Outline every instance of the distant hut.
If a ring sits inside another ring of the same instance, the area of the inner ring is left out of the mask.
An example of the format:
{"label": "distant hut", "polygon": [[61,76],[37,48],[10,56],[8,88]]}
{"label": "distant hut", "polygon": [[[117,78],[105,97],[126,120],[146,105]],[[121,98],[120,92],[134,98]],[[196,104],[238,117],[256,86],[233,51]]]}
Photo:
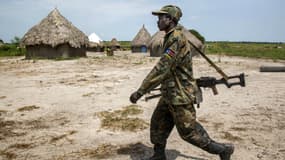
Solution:
{"label": "distant hut", "polygon": [[143,26],[139,31],[132,41],[131,44],[131,49],[133,53],[138,52],[147,52],[147,45],[149,42],[151,38],[151,36],[149,32],[147,30],[144,25]]}
{"label": "distant hut", "polygon": [[98,52],[103,52],[104,50],[104,44],[102,40],[96,33],[93,33],[88,36],[89,42],[87,50],[89,51]]}
{"label": "distant hut", "polygon": [[[162,47],[164,39],[165,33],[164,31],[158,31],[152,36],[150,41],[148,45],[148,47],[150,50],[150,56],[155,57],[160,57],[163,53],[164,52]],[[189,40],[201,50],[205,49],[204,48],[204,46],[202,42],[185,28],[183,26],[183,31],[188,40]],[[193,48],[192,48],[193,56],[200,54]]]}
{"label": "distant hut", "polygon": [[96,52],[104,52],[104,43],[102,42],[98,43],[89,41],[87,49],[87,51]]}
{"label": "distant hut", "polygon": [[74,26],[64,17],[59,13],[58,9],[54,9],[54,10],[50,12],[48,16],[41,21],[40,23],[32,27],[24,36],[21,41],[22,45],[26,47],[27,52],[26,54],[26,58],[38,57],[47,58],[56,58],[60,57],[64,58],[71,57],[77,57],[86,56],[86,50],[88,43],[88,37],[81,31]]}
{"label": "distant hut", "polygon": [[113,38],[110,43],[109,45],[109,49],[110,47],[113,51],[118,50],[122,47],[121,46],[119,42],[118,42],[116,38]]}

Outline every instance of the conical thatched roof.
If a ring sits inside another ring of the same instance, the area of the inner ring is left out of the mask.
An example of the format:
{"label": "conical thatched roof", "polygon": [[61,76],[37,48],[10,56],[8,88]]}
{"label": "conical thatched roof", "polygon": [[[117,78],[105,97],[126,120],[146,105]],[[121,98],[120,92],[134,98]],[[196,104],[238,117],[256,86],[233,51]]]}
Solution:
{"label": "conical thatched roof", "polygon": [[151,38],[151,35],[150,34],[146,29],[144,25],[143,26],[139,31],[135,37],[132,41],[131,44],[132,46],[136,46],[147,45],[149,42]]}
{"label": "conical thatched roof", "polygon": [[[152,50],[150,51],[156,52],[160,52],[162,51],[162,47],[164,39],[165,33],[164,31],[158,31],[152,36],[150,41],[149,42],[148,47]],[[187,38],[189,40],[196,46],[200,49],[202,50],[203,48],[203,44],[199,39],[186,29],[186,28],[180,25],[182,27],[183,27],[183,32],[184,34]],[[194,49],[194,55],[196,55],[197,54]],[[161,54],[163,53],[158,53]]]}
{"label": "conical thatched roof", "polygon": [[49,13],[49,15],[45,18],[38,24],[32,27],[24,36],[21,41],[23,45],[38,45],[42,44],[49,45],[53,47],[58,46],[56,45],[68,43],[71,47],[78,48],[82,46],[87,46],[88,44],[88,38],[83,32],[78,29],[70,22],[64,17],[62,16],[58,10],[59,9],[55,9]]}
{"label": "conical thatched roof", "polygon": [[120,45],[116,38],[113,38],[110,43],[110,46],[120,46]]}

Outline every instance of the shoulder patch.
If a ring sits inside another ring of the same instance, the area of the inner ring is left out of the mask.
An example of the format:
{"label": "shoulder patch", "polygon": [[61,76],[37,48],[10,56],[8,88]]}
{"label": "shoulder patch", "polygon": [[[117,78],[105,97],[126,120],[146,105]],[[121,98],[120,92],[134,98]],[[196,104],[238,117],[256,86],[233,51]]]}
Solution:
{"label": "shoulder patch", "polygon": [[170,58],[174,57],[176,53],[171,49],[169,48],[168,47],[165,51],[165,55],[169,58]]}

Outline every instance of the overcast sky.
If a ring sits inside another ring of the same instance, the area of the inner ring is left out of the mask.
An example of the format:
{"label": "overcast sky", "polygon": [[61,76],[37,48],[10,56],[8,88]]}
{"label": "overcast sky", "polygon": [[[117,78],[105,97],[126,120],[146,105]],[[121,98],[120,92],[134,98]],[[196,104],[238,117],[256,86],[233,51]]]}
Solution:
{"label": "overcast sky", "polygon": [[148,31],[153,35],[157,30],[157,17],[151,15],[151,11],[156,10],[167,4],[174,4],[179,6],[182,10],[183,14],[180,23],[187,28],[196,30],[202,34],[208,41],[242,41],[275,42],[285,42],[285,0],[0,0],[0,38],[6,42],[10,42],[15,36],[21,37],[33,26],[37,24],[51,12],[56,6],[61,14],[87,35],[87,36],[94,32],[104,40],[111,40],[114,36],[119,40],[132,40],[144,23]]}

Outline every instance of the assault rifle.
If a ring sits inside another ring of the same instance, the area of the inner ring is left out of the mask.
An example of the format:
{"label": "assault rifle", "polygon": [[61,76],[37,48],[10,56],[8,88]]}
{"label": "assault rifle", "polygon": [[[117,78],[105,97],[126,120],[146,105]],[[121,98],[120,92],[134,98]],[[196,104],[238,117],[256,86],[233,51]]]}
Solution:
{"label": "assault rifle", "polygon": [[[216,86],[216,85],[220,84],[224,84],[227,88],[231,88],[232,86],[239,85],[242,87],[245,87],[245,82],[244,73],[239,74],[241,75],[230,76],[226,77],[229,79],[227,80],[223,78],[219,79],[217,79],[214,77],[201,77],[197,79],[196,78],[196,82],[198,86],[198,87],[209,88],[211,88],[215,96],[216,94],[217,96],[218,92]],[[161,96],[161,94],[157,94],[153,95],[150,96],[146,97],[145,98],[146,102],[147,101],[151,99],[156,98]],[[238,81],[234,82],[229,82],[230,79],[238,79]],[[157,88],[153,90],[160,90],[160,88]]]}
{"label": "assault rifle", "polygon": [[[213,91],[214,95],[218,94],[216,87],[217,84],[223,84],[230,88],[235,85],[239,85],[243,87],[245,87],[245,84],[244,73],[239,74],[241,75],[229,76],[226,74],[212,61],[196,46],[189,40],[188,41],[194,48],[211,66],[215,68],[215,70],[224,78],[218,79],[217,79],[214,77],[201,77],[198,79],[196,79],[196,80],[198,87],[209,88],[211,88]],[[156,98],[161,96],[161,94],[155,94],[157,95],[153,95],[146,97],[145,98],[146,101],[150,99]],[[233,79],[237,79],[238,77],[239,81],[237,82],[230,82],[227,80]],[[157,89],[153,89],[153,91],[156,90],[160,90],[160,88],[155,88]]]}
{"label": "assault rifle", "polygon": [[[218,84],[223,84],[227,86],[227,88],[230,88],[235,85],[239,85],[243,87],[245,87],[245,84],[244,73],[240,73],[242,74],[234,76],[229,76],[227,80],[223,78],[217,80],[215,77],[202,77],[196,80],[198,87],[211,88],[215,96],[218,92],[216,86]],[[237,78],[240,80],[236,82],[229,82],[228,80],[232,79],[236,79]]]}

